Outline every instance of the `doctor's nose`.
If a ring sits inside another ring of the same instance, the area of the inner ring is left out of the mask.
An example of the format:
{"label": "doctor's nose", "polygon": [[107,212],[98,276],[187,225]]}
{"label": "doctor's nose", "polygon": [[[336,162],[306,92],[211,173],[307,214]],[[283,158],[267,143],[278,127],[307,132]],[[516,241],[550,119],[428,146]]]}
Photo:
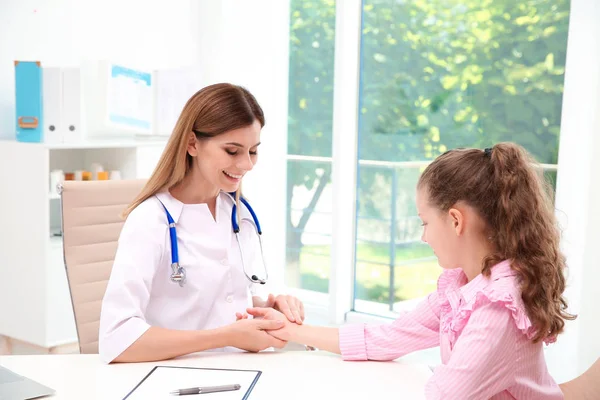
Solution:
{"label": "doctor's nose", "polygon": [[255,163],[253,161],[250,154],[249,154],[242,157],[241,158],[238,162],[236,166],[241,170],[243,170],[247,172],[253,169]]}

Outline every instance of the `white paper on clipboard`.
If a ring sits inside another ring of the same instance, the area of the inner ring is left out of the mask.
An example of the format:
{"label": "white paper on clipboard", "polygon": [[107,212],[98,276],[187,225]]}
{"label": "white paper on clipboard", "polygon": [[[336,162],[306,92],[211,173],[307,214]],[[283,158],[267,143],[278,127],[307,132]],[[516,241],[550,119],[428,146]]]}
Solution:
{"label": "white paper on clipboard", "polygon": [[150,399],[157,400],[172,400],[179,397],[170,394],[173,390],[195,387],[239,384],[241,388],[235,391],[211,393],[210,400],[243,400],[247,399],[261,375],[261,371],[251,370],[213,369],[183,367],[157,366],[122,400],[146,400]]}
{"label": "white paper on clipboard", "polygon": [[107,98],[107,115],[109,125],[128,130],[140,133],[152,134],[154,97],[153,82],[153,73],[150,71],[138,70],[118,65],[110,65],[108,73]]}

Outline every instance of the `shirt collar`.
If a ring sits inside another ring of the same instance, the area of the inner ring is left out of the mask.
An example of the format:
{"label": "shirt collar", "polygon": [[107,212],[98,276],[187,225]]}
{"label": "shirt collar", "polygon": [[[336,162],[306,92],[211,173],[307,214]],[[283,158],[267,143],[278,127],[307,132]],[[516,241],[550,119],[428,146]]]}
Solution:
{"label": "shirt collar", "polygon": [[[491,273],[489,278],[481,274],[480,274],[465,284],[461,286],[459,290],[464,300],[467,304],[473,300],[475,296],[491,283],[501,278],[516,275],[516,272],[511,269],[509,260],[505,260],[495,265],[491,269]],[[463,272],[464,279],[466,282],[466,276]]]}
{"label": "shirt collar", "polygon": [[446,297],[451,305],[452,309],[457,310],[460,308],[460,304],[468,304],[474,300],[478,293],[482,292],[485,288],[493,282],[504,277],[513,276],[517,274],[510,268],[510,261],[505,260],[492,267],[490,277],[486,277],[481,273],[469,282],[466,275],[462,270],[456,274],[454,281],[449,284],[448,288],[445,292]]}

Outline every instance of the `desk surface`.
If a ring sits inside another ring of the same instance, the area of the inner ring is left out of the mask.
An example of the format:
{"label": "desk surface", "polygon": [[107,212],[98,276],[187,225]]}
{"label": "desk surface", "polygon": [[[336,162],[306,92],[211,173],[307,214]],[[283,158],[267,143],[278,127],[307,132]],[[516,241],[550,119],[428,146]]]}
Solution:
{"label": "desk surface", "polygon": [[[156,365],[168,365],[216,368],[255,369],[264,371],[251,395],[249,400],[290,399],[333,399],[356,398],[377,399],[395,396],[410,399],[424,399],[424,385],[432,374],[427,365],[402,362],[345,362],[338,356],[323,352],[292,351],[254,354],[248,353],[200,353],[162,362],[105,365],[97,355],[28,355],[0,357],[0,365],[55,389],[57,394],[50,399],[121,399],[128,394],[145,375]],[[185,396],[188,400],[196,396]]]}

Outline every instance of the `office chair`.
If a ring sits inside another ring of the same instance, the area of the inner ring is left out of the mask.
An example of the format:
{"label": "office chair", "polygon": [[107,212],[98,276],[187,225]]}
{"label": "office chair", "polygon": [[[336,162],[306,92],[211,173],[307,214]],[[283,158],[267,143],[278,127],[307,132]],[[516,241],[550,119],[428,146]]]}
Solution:
{"label": "office chair", "polygon": [[139,193],[145,184],[145,180],[126,180],[108,181],[64,181],[60,187],[61,195],[63,244],[64,260],[71,297],[79,343],[80,354],[93,354],[98,353],[99,322],[102,301],[108,282],[117,248],[117,243],[124,221],[120,215]]}

